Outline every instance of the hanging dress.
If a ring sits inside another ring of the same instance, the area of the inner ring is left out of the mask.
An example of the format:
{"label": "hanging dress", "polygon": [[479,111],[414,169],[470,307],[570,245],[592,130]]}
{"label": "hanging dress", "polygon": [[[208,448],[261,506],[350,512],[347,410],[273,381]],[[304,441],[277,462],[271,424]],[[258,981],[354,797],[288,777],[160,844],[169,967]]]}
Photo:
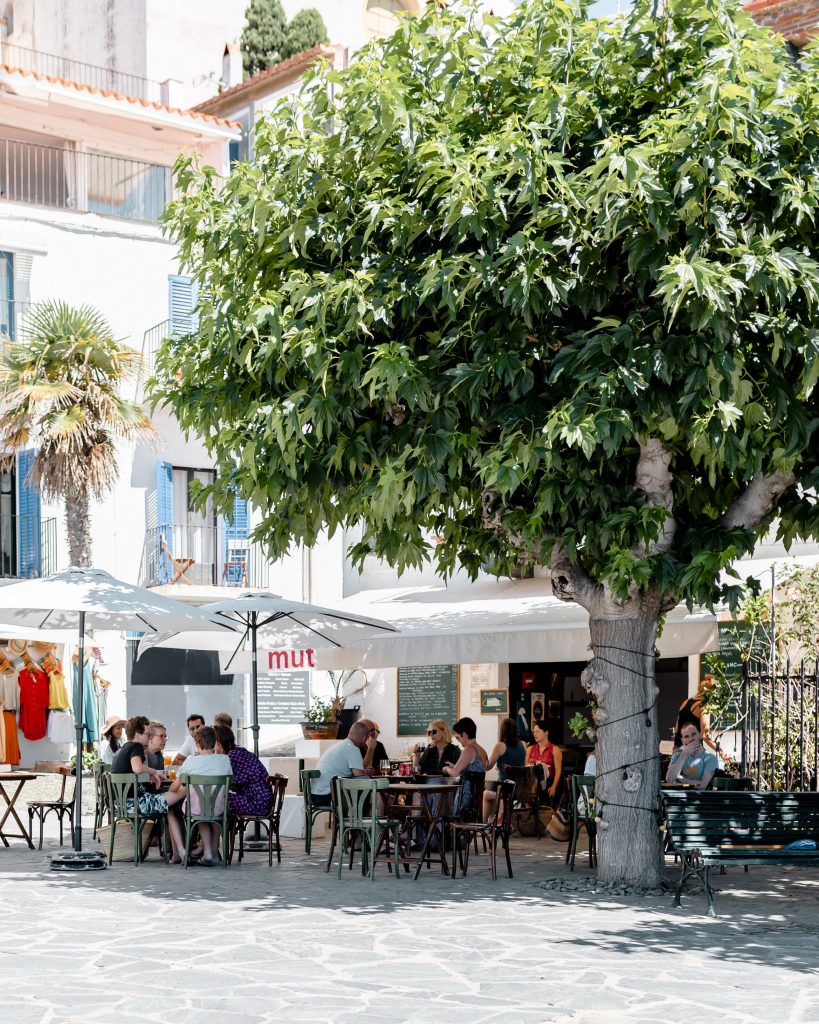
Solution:
{"label": "hanging dress", "polygon": [[50,710],[56,710],[65,711],[69,709],[70,705],[64,677],[62,672],[54,670],[48,673],[49,687],[49,697],[48,706]]}
{"label": "hanging dress", "polygon": [[84,742],[93,743],[97,738],[99,731],[99,726],[97,716],[97,701],[92,676],[90,662],[86,661],[83,673],[83,709],[78,708],[78,682],[77,665],[73,662],[73,706],[75,718],[79,718],[81,713],[84,727],[83,738]]}
{"label": "hanging dress", "polygon": [[46,737],[47,721],[47,712],[49,696],[48,680],[44,672],[33,664],[19,672],[18,681],[20,696],[20,726],[24,736],[30,741],[36,741]]}

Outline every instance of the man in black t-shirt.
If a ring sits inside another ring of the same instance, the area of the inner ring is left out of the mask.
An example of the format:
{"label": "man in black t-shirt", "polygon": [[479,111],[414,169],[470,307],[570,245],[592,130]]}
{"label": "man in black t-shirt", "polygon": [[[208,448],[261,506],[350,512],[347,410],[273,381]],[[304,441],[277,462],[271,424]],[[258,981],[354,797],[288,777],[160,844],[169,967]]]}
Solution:
{"label": "man in black t-shirt", "polygon": [[[127,740],[115,754],[111,770],[112,774],[126,774],[149,775],[153,789],[149,789],[146,784],[140,783],[138,787],[140,814],[148,818],[155,818],[159,815],[167,814],[169,807],[184,799],[186,792],[184,788],[175,793],[163,794],[159,792],[163,776],[146,761],[145,745],[149,742],[150,720],[144,716],[136,716],[126,721],[125,730]],[[181,850],[182,844],[181,827],[172,814],[168,821],[174,855],[173,862],[178,864],[181,860]]]}

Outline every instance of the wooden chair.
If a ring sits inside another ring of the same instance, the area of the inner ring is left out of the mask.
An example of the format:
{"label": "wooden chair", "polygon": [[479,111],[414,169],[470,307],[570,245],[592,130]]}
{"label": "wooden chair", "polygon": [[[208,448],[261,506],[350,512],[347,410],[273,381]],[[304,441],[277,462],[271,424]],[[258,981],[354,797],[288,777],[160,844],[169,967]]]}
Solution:
{"label": "wooden chair", "polygon": [[283,802],[289,779],[281,774],[268,775],[267,782],[271,796],[271,806],[268,814],[233,814],[230,819],[230,850],[229,859],[232,863],[236,837],[239,836],[239,845],[238,862],[241,863],[244,855],[244,835],[247,825],[252,822],[265,822],[267,829],[269,866],[271,866],[274,848],[277,856],[277,862],[281,863],[280,825]]}
{"label": "wooden chair", "polygon": [[159,822],[161,831],[161,846],[163,858],[167,856],[167,815],[160,814],[153,817],[140,811],[139,800],[139,790],[140,780],[148,780],[148,775],[138,776],[132,773],[122,773],[104,772],[103,777],[108,789],[108,801],[111,813],[111,831],[109,851],[109,864],[113,862],[113,857],[117,826],[122,821],[128,821],[133,830],[134,846],[134,866],[138,865],[144,858],[145,851],[142,847],[143,838],[142,833],[144,824],[152,820]]}
{"label": "wooden chair", "polygon": [[312,842],[312,831],[316,818],[325,813],[329,814],[334,822],[334,813],[330,806],[321,806],[313,803],[312,784],[313,780],[320,777],[321,772],[317,769],[301,769],[300,774],[300,780],[304,804],[305,853],[310,854]]}
{"label": "wooden chair", "polygon": [[508,765],[503,768],[507,779],[515,783],[515,789],[513,813],[517,815],[519,822],[521,814],[528,813],[534,816],[535,834],[537,838],[541,839],[540,802],[539,789],[534,765],[513,766]]}
{"label": "wooden chair", "polygon": [[96,840],[99,830],[105,822],[106,816],[109,824],[111,823],[111,809],[109,803],[108,787],[104,775],[112,769],[107,762],[97,761],[93,767],[95,790],[95,814],[93,836]]}
{"label": "wooden chair", "polygon": [[505,853],[509,878],[513,877],[509,846],[509,839],[511,832],[511,819],[514,806],[515,783],[508,780],[499,785],[496,811],[487,823],[451,821],[450,828],[452,840],[452,879],[457,876],[457,864],[460,859],[462,874],[467,874],[470,848],[474,840],[476,845],[479,836],[489,849],[491,874],[493,880],[497,880],[497,844],[501,843]]}
{"label": "wooden chair", "polygon": [[362,874],[366,874],[368,865],[370,878],[374,881],[375,855],[384,836],[391,837],[394,845],[394,867],[396,879],[400,877],[398,838],[401,825],[400,820],[381,817],[378,810],[378,791],[387,788],[390,784],[387,778],[350,777],[335,779],[338,820],[339,854],[337,877],[341,878],[342,863],[350,841],[354,851],[356,838],[360,836],[362,841]]}
{"label": "wooden chair", "polygon": [[595,868],[597,863],[596,852],[596,829],[595,814],[593,805],[595,777],[590,775],[573,775],[571,779],[570,802],[572,816],[571,833],[565,861],[573,872],[580,829],[585,829],[589,843],[589,857],[590,867]]}
{"label": "wooden chair", "polygon": [[[184,818],[185,828],[185,846],[183,864],[187,869],[189,860],[194,828],[201,823],[214,823],[220,825],[222,865],[227,870],[229,859],[229,827],[228,788],[233,775],[203,775],[187,774],[180,777],[187,789]],[[192,807],[192,794],[196,797],[200,810],[196,813]],[[216,808],[221,794],[222,804],[221,809]]]}
{"label": "wooden chair", "polygon": [[160,534],[160,542],[161,548],[167,558],[169,559],[174,575],[170,583],[182,582],[192,586],[192,582],[187,578],[186,574],[195,564],[195,559],[186,557],[180,558],[175,557],[172,553],[166,542],[164,534]]}
{"label": "wooden chair", "polygon": [[38,849],[42,850],[44,821],[49,813],[55,813],[59,819],[60,839],[60,846],[63,846],[63,837],[64,817],[68,818],[71,834],[71,842],[73,847],[74,833],[74,806],[73,793],[71,799],[66,799],[65,794],[67,778],[74,774],[72,769],[65,767],[58,767],[56,771],[61,777],[61,787],[59,797],[54,800],[31,801],[27,803],[29,823],[29,833],[33,842],[33,821],[36,816],[39,822],[39,840]]}

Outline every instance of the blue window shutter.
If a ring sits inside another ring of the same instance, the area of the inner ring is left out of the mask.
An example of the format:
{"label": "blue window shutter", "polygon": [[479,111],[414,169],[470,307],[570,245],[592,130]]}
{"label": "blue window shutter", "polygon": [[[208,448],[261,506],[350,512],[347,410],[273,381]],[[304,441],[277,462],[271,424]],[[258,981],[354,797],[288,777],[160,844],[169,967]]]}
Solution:
{"label": "blue window shutter", "polygon": [[248,584],[249,576],[249,510],[247,501],[237,495],[234,499],[232,515],[230,520],[224,519],[222,525],[222,543],[223,583],[228,586],[242,586]]}
{"label": "blue window shutter", "polygon": [[19,453],[17,457],[17,524],[18,570],[20,577],[30,578],[41,575],[41,503],[39,491],[31,485],[28,478],[33,463],[37,453],[34,448]]}
{"label": "blue window shutter", "polygon": [[156,464],[156,555],[160,582],[165,583],[171,580],[171,565],[169,557],[161,545],[161,537],[165,538],[165,542],[172,551],[173,537],[173,469],[170,463],[158,460]]}
{"label": "blue window shutter", "polygon": [[188,334],[195,330],[197,326],[197,318],[195,314],[196,294],[196,286],[191,278],[177,275],[169,275],[169,333],[171,337]]}
{"label": "blue window shutter", "polygon": [[0,335],[10,339],[14,339],[15,333],[14,315],[13,260],[12,254],[8,252],[0,252]]}

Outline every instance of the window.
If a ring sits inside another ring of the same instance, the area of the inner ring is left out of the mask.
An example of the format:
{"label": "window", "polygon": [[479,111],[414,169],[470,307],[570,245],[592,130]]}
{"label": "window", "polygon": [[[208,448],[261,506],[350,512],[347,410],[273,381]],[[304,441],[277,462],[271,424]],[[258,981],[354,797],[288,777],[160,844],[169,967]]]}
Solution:
{"label": "window", "polygon": [[392,34],[398,26],[400,15],[418,14],[418,5],[416,0],[366,0],[365,26],[370,36],[387,36]]}
{"label": "window", "polygon": [[14,335],[14,266],[12,252],[0,252],[0,337],[12,339]]}

